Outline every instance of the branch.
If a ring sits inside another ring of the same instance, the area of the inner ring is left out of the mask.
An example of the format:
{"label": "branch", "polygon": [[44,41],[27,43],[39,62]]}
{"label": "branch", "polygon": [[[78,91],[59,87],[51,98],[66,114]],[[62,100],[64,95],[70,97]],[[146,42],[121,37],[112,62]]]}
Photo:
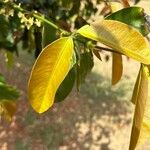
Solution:
{"label": "branch", "polygon": [[121,53],[113,50],[113,49],[108,48],[99,46],[96,46],[93,48],[99,51],[103,51],[102,50],[115,53],[122,55],[125,55]]}
{"label": "branch", "polygon": [[33,13],[33,15],[35,18],[44,22],[56,29],[61,31],[62,32],[68,32],[64,30],[59,27],[55,24],[48,20],[43,16],[41,15],[36,14],[38,13]]}
{"label": "branch", "polygon": [[[32,16],[41,21],[46,23],[52,27],[56,29],[61,31],[62,32],[68,33],[66,30],[62,29],[58,26],[49,20],[44,17],[43,15],[38,12],[39,13],[35,12],[30,13],[33,15]],[[4,6],[5,5],[8,5],[14,9],[24,13],[29,13],[28,11],[20,7],[20,5],[15,4],[17,3],[10,2],[6,3],[2,2]]]}

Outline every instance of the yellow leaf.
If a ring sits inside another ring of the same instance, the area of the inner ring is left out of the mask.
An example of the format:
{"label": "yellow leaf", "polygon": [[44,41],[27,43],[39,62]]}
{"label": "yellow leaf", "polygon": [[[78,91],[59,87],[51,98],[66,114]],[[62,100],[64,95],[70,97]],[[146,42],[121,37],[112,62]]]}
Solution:
{"label": "yellow leaf", "polygon": [[122,0],[122,2],[125,8],[126,7],[130,7],[130,5],[128,1],[129,0]]}
{"label": "yellow leaf", "polygon": [[121,78],[123,70],[122,60],[122,56],[118,54],[114,53],[112,55],[112,85],[115,85]]}
{"label": "yellow leaf", "polygon": [[122,23],[118,21],[110,20],[104,20],[102,21],[97,21],[93,23],[90,25],[86,25],[79,29],[78,32],[80,34],[85,37],[93,40],[98,41],[110,47],[116,51],[134,59],[143,63],[144,64],[150,64],[150,49],[147,44],[143,36],[134,28],[126,24]]}
{"label": "yellow leaf", "polygon": [[71,60],[73,53],[73,42],[72,38],[68,37],[64,37],[57,40],[51,44],[44,48],[40,55],[37,59],[33,67],[32,72],[30,76],[28,87],[28,90],[29,100],[31,104],[35,111],[39,113],[43,113],[44,112],[50,108],[54,102],[54,98],[57,90],[59,86],[69,72],[71,65]]}
{"label": "yellow leaf", "polygon": [[[138,98],[139,88],[141,81],[141,77],[142,73],[141,75],[142,72],[140,68],[138,75],[138,76],[136,80],[136,81],[133,92],[132,96],[131,101],[133,104],[136,104],[137,98]],[[142,78],[142,80],[143,80],[143,79]]]}
{"label": "yellow leaf", "polygon": [[133,123],[131,135],[130,144],[129,150],[135,150],[135,148],[139,146],[149,139],[150,137],[150,100],[150,78],[149,71],[147,67],[147,66],[142,65],[140,71],[139,75],[138,75],[139,80],[137,85],[138,87],[137,93],[135,97],[134,98],[134,102],[136,105],[135,110]]}
{"label": "yellow leaf", "polygon": [[15,102],[7,101],[3,101],[2,103],[1,101],[0,112],[3,116],[4,114],[5,119],[9,121],[11,121],[12,118],[16,111],[16,103]]}

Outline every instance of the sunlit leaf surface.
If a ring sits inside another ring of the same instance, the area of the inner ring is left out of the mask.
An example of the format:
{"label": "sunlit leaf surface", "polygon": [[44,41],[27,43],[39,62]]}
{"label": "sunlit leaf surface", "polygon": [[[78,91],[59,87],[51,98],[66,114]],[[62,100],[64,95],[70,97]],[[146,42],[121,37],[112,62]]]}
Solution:
{"label": "sunlit leaf surface", "polygon": [[43,50],[37,59],[33,67],[31,75],[29,81],[28,90],[29,100],[31,104],[35,111],[39,113],[43,113],[44,112],[50,108],[54,102],[54,98],[57,90],[59,86],[69,72],[71,64],[71,60],[73,53],[73,42],[72,38],[68,37],[65,37],[61,38],[49,45],[45,48]]}
{"label": "sunlit leaf surface", "polygon": [[120,22],[112,20],[105,20],[101,21],[97,21],[93,23],[90,25],[86,25],[79,29],[78,32],[79,33],[83,36],[90,39],[101,42],[102,43],[112,48],[117,52],[121,53],[125,55],[143,63],[144,64],[150,64],[150,49],[147,44],[143,36],[137,30],[132,27]]}
{"label": "sunlit leaf surface", "polygon": [[150,136],[150,99],[150,76],[149,71],[147,66],[142,65],[140,71],[139,76],[138,74],[138,79],[134,88],[138,90],[134,90],[133,99],[132,101],[135,103],[135,110],[133,123],[131,137],[130,143],[130,147],[129,150],[134,150],[134,149],[142,144],[148,140],[149,140]]}
{"label": "sunlit leaf surface", "polygon": [[147,35],[149,32],[147,24],[146,26],[146,21],[144,15],[144,9],[140,7],[127,7],[129,8],[125,8],[120,10],[116,12],[111,14],[104,19],[111,20],[116,20],[127,24],[130,25],[135,28],[141,33],[144,35]]}

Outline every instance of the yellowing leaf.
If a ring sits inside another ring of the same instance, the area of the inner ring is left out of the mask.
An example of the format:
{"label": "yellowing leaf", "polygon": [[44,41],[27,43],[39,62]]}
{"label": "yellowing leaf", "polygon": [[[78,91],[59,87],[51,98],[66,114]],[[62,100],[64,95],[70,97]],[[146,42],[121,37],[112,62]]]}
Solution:
{"label": "yellowing leaf", "polygon": [[[136,80],[136,81],[133,92],[132,96],[131,101],[133,104],[136,104],[137,98],[138,98],[139,88],[141,81],[141,74],[142,76],[141,72],[142,74],[141,68],[138,74],[138,76]],[[142,80],[143,80],[143,79],[142,78]]]}
{"label": "yellowing leaf", "polygon": [[132,27],[128,25],[117,21],[111,20],[105,20],[101,21],[97,21],[93,23],[90,25],[86,25],[79,29],[78,32],[80,34],[85,37],[93,40],[98,41],[112,48],[117,52],[121,53],[125,55],[143,63],[144,64],[150,64],[150,49],[147,44],[143,36],[137,30]]}
{"label": "yellowing leaf", "polygon": [[[140,137],[139,135],[138,146],[137,144],[138,147],[145,143],[145,142],[150,141],[150,100],[149,102],[150,98],[150,95],[147,100],[145,109],[143,121],[141,126]],[[149,87],[149,92],[150,90],[150,85]]]}
{"label": "yellowing leaf", "polygon": [[146,22],[146,20],[144,16],[144,9],[140,7],[136,7],[132,6],[134,7],[130,7],[122,9],[118,11],[107,16],[106,17],[105,19],[110,20],[116,20],[122,22],[131,26],[135,28],[144,36],[145,36],[149,33],[148,26]]}
{"label": "yellowing leaf", "polygon": [[149,71],[147,67],[147,66],[142,65],[140,72],[138,76],[139,80],[136,86],[138,87],[137,89],[137,93],[135,94],[134,101],[133,101],[136,105],[134,116],[133,124],[132,129],[130,144],[129,150],[135,150],[136,147],[141,145],[142,144],[150,138],[150,100],[150,78]]}
{"label": "yellowing leaf", "polygon": [[35,111],[39,113],[43,113],[44,112],[50,108],[54,102],[54,98],[57,90],[59,86],[69,72],[71,64],[71,60],[73,53],[73,42],[72,38],[68,37],[64,37],[57,40],[51,44],[44,48],[40,55],[37,59],[33,67],[31,75],[29,81],[28,90],[29,100],[31,104]]}
{"label": "yellowing leaf", "polygon": [[12,101],[4,101],[0,103],[0,114],[4,116],[6,120],[7,119],[8,121],[12,121],[11,120],[16,111],[16,103]]}
{"label": "yellowing leaf", "polygon": [[112,85],[115,85],[121,78],[123,70],[122,60],[122,56],[118,54],[114,53],[112,55],[113,60],[112,61]]}

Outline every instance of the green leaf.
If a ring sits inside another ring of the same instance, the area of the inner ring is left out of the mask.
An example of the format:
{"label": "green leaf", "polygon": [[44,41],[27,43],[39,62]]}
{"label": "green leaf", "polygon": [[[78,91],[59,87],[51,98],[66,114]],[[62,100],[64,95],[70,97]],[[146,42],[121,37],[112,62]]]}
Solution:
{"label": "green leaf", "polygon": [[121,79],[123,71],[122,56],[118,54],[114,53],[112,55],[112,85],[116,85],[114,84],[119,83],[117,82]]}
{"label": "green leaf", "polygon": [[79,29],[78,32],[80,34],[85,37],[93,40],[98,41],[110,47],[115,51],[121,53],[138,61],[144,64],[150,64],[150,49],[146,41],[142,35],[135,29],[132,27],[118,21],[110,20],[105,20],[101,21],[97,21],[95,22],[90,25],[86,25]]}
{"label": "green leaf", "polygon": [[53,105],[56,92],[58,88],[67,75],[70,69],[71,65],[71,59],[73,54],[74,44],[73,46],[73,41],[71,37],[63,37],[55,41],[43,49],[43,50],[37,59],[32,69],[32,71],[30,77],[28,86],[28,90],[29,100],[31,104],[35,111],[39,112],[37,113],[42,113],[49,109],[52,105]]}
{"label": "green leaf", "polygon": [[13,52],[7,51],[6,49],[5,54],[5,60],[7,64],[8,68],[9,68],[13,67],[14,63],[14,59]]}
{"label": "green leaf", "polygon": [[0,75],[0,84],[5,84],[6,82],[4,77],[1,73]]}
{"label": "green leaf", "polygon": [[11,86],[4,84],[0,84],[0,101],[16,101],[19,96],[19,92],[14,88]]}
{"label": "green leaf", "polygon": [[8,49],[13,47],[14,41],[14,36],[12,30],[12,28],[9,21],[8,21],[7,17],[3,16],[5,15],[0,15],[0,28],[1,26],[0,31],[0,48],[4,48]]}
{"label": "green leaf", "polygon": [[35,58],[37,58],[41,52],[42,48],[42,34],[40,29],[38,28],[35,29],[37,30],[34,30],[35,46]]}
{"label": "green leaf", "polygon": [[28,42],[29,52],[33,52],[31,51],[35,50],[35,43],[34,30],[32,27],[28,32]]}
{"label": "green leaf", "polygon": [[56,34],[57,30],[46,23],[44,23],[42,33],[42,46],[43,48],[49,44],[56,40]]}
{"label": "green leaf", "polygon": [[76,69],[75,65],[76,61],[76,57],[75,52],[73,52],[73,56],[72,56],[71,60],[70,64],[71,62],[71,68],[69,72],[59,87],[56,93],[55,98],[55,102],[59,102],[63,101],[72,90],[75,82],[76,76]]}
{"label": "green leaf", "polygon": [[16,88],[13,87],[7,84],[6,83],[4,76],[1,74],[0,75],[0,102],[7,101],[16,101],[19,96],[19,93]]}
{"label": "green leaf", "polygon": [[130,25],[135,28],[141,33],[146,36],[149,32],[148,28],[146,24],[146,21],[144,16],[144,12],[143,8],[139,7],[127,7],[129,8],[125,8],[118,11],[114,13],[113,13],[105,18],[105,19],[110,20],[116,20],[127,24]]}
{"label": "green leaf", "polygon": [[85,52],[80,55],[80,58],[79,63],[77,69],[77,85],[79,89],[80,84],[84,82],[86,77],[88,74],[92,69],[94,65],[93,59],[93,55],[91,51],[89,52]]}
{"label": "green leaf", "polygon": [[69,72],[66,77],[61,84],[58,89],[55,96],[55,102],[60,102],[64,100],[69,94],[72,90],[75,82],[76,76],[76,67],[73,67]]}

